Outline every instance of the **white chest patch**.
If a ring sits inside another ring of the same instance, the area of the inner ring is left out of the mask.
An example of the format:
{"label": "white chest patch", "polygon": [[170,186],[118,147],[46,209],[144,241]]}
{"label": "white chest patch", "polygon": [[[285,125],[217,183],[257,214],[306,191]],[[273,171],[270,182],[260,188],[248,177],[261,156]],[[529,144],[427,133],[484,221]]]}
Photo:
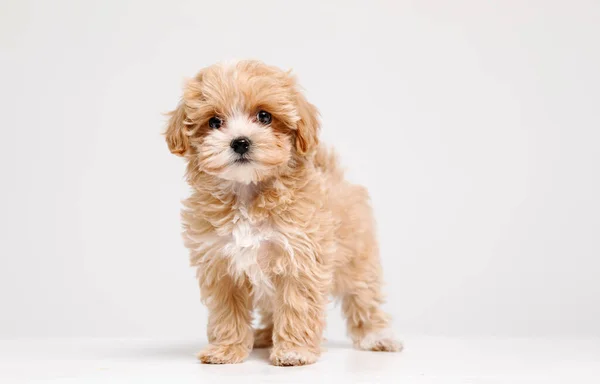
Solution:
{"label": "white chest patch", "polygon": [[225,257],[230,258],[229,272],[233,275],[239,277],[246,275],[253,286],[254,300],[255,302],[265,298],[271,296],[273,292],[273,287],[271,281],[261,268],[258,262],[259,257],[268,250],[269,229],[264,226],[257,226],[252,224],[242,208],[239,214],[234,219],[235,223],[230,240],[225,245],[223,249]]}

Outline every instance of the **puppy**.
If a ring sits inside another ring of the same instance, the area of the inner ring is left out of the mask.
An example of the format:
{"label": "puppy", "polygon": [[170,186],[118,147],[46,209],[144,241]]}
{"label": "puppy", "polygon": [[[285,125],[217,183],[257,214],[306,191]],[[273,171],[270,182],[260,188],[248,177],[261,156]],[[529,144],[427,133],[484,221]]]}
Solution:
{"label": "puppy", "polygon": [[[190,250],[191,264],[196,267],[202,298],[209,310],[208,331],[209,346],[198,355],[203,363],[223,364],[242,362],[253,348],[271,347],[270,360],[274,365],[293,366],[314,363],[320,355],[326,308],[330,294],[341,299],[349,334],[356,348],[375,351],[399,351],[401,346],[390,333],[388,316],[380,309],[383,299],[381,291],[382,278],[372,212],[366,188],[346,182],[334,154],[319,144],[319,122],[317,109],[307,101],[290,73],[257,61],[242,61],[231,64],[217,64],[204,69],[187,83],[180,103],[171,114],[165,136],[171,152],[185,158],[187,165],[187,180],[194,191],[184,203],[182,214],[185,246]],[[253,331],[252,315],[255,310],[261,314],[262,327]]]}

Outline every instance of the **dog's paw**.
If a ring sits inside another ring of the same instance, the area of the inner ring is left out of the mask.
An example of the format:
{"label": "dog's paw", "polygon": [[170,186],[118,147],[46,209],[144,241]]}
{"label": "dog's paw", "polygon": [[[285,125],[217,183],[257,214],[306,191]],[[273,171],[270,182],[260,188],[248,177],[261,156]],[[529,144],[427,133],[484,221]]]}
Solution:
{"label": "dog's paw", "polygon": [[253,348],[270,348],[273,344],[272,334],[273,332],[272,328],[267,328],[265,329],[258,329],[254,330],[254,343]]}
{"label": "dog's paw", "polygon": [[295,347],[291,348],[279,347],[276,346],[271,352],[270,357],[272,364],[279,366],[298,366],[312,364],[316,362],[319,356],[319,355],[305,348]]}
{"label": "dog's paw", "polygon": [[230,364],[239,363],[248,357],[250,351],[246,345],[242,344],[234,344],[230,345],[210,345],[196,356],[203,364]]}
{"label": "dog's paw", "polygon": [[362,339],[355,341],[355,347],[362,350],[372,351],[395,352],[400,352],[403,348],[402,343],[396,340],[391,329],[384,329],[382,330],[376,331],[366,334]]}

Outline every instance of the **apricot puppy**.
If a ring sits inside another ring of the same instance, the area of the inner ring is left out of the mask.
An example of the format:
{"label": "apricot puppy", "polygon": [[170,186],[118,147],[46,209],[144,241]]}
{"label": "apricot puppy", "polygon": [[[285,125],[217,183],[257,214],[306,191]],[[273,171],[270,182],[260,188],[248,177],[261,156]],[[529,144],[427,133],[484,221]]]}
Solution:
{"label": "apricot puppy", "polygon": [[[307,101],[290,73],[257,61],[241,61],[231,64],[217,64],[201,70],[186,86],[181,101],[171,115],[165,136],[171,152],[184,157],[187,162],[187,180],[194,191],[185,202],[182,214],[185,244],[190,252],[191,264],[196,267],[202,298],[209,310],[208,331],[209,346],[198,355],[203,363],[223,364],[243,362],[253,347],[272,347],[270,358],[274,365],[291,366],[315,363],[320,355],[326,305],[330,295],[341,298],[349,335],[358,349],[378,351],[400,351],[401,345],[393,337],[388,326],[388,316],[380,309],[383,299],[380,289],[382,276],[372,214],[366,189],[346,182],[335,156],[318,142],[319,122],[317,109]],[[252,314],[256,309],[261,314],[262,328],[252,329]]]}

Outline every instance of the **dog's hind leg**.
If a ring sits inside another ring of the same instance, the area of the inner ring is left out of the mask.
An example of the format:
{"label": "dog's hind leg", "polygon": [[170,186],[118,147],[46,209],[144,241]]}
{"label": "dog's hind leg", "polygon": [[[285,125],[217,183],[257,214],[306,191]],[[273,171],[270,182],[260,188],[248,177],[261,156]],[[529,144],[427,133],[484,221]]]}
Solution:
{"label": "dog's hind leg", "polygon": [[253,348],[268,348],[272,347],[273,343],[273,315],[271,311],[264,309],[260,309],[259,313],[261,317],[261,324],[259,328],[254,329],[254,344]]}
{"label": "dog's hind leg", "polygon": [[342,298],[342,309],[347,321],[347,330],[356,348],[364,350],[393,352],[402,350],[402,344],[396,340],[389,326],[389,316],[380,308],[384,301],[381,291],[382,272],[376,254],[371,254],[364,257],[357,257],[348,264],[338,276],[338,292]]}

